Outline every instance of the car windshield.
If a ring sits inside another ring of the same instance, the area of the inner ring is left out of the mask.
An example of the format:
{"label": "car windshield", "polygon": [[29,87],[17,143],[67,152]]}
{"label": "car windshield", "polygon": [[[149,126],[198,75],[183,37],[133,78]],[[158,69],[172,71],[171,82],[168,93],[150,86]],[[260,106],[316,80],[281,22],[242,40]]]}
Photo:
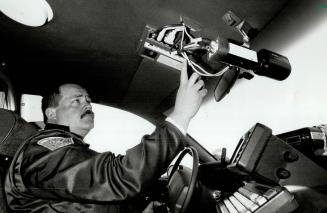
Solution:
{"label": "car windshield", "polygon": [[[276,81],[260,76],[255,76],[252,80],[240,79],[231,90],[229,94],[219,102],[215,102],[211,96],[201,107],[198,113],[191,123],[189,129],[189,133],[211,153],[222,147],[227,147],[227,156],[231,156],[241,136],[258,122],[263,124],[272,129],[274,135],[305,127],[309,127],[326,123],[327,119],[327,113],[324,113],[327,107],[326,96],[326,82],[326,68],[322,65],[322,61],[326,62],[325,46],[316,41],[322,40],[327,35],[326,21],[322,21],[311,29],[309,33],[303,34],[294,40],[290,41],[288,45],[277,45],[273,42],[263,44],[269,49],[279,50],[282,55],[287,55],[292,66],[292,72],[289,78],[284,81]],[[304,57],[304,50],[311,50],[314,49],[314,57]],[[263,36],[268,35],[271,31],[267,31]],[[283,35],[278,30],[277,36]],[[257,44],[261,44],[259,40]]]}

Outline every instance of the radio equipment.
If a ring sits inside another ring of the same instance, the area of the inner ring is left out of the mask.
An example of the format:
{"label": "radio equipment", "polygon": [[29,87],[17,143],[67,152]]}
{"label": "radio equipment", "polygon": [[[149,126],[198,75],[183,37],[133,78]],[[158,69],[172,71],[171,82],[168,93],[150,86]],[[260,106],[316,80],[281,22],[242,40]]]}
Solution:
{"label": "radio equipment", "polygon": [[[318,210],[314,212],[325,212],[327,209],[327,171],[291,145],[280,138],[272,134],[272,130],[262,124],[258,123],[242,136],[228,164],[217,162],[213,162],[202,164],[199,168],[199,176],[200,183],[209,189],[207,193],[211,199],[206,199],[208,204],[216,208],[214,212],[221,213],[284,213],[296,211],[299,212],[310,212]],[[306,137],[313,134],[316,141],[321,132],[314,128],[307,128],[285,135],[289,138],[295,135],[302,135],[307,141],[296,144],[300,146],[314,143],[312,138]]]}
{"label": "radio equipment", "polygon": [[231,171],[237,174],[247,176],[247,175],[264,180],[268,182],[282,185],[300,185],[310,187],[315,187],[327,185],[327,171],[315,163],[303,154],[279,138],[273,135],[271,129],[261,124],[258,123],[241,138],[227,168]]}
{"label": "radio equipment", "polygon": [[[322,193],[326,191],[327,181],[327,171],[298,150],[293,147],[297,147],[312,153],[312,150],[324,148],[324,136],[319,128],[305,128],[289,133],[277,136],[273,135],[271,129],[259,123],[258,123],[242,136],[236,148],[228,165],[220,168],[222,173],[231,176],[235,176],[237,178],[228,178],[227,182],[235,179],[229,188],[219,187],[222,190],[220,199],[216,199],[216,209],[218,213],[269,213],[278,212],[282,213],[291,212],[298,208],[297,197],[292,194],[288,191],[294,186],[306,188],[307,197],[313,195],[308,193]],[[300,140],[295,143],[289,139],[297,135]],[[306,199],[299,199],[302,203]],[[324,210],[324,206],[320,207],[316,207]],[[244,185],[239,185],[240,181]],[[286,142],[280,138],[286,139]],[[295,146],[291,146],[292,142]]]}
{"label": "radio equipment", "polygon": [[284,213],[291,212],[296,209],[298,205],[292,194],[286,189],[282,187],[278,186],[272,187],[267,185],[261,184],[254,182],[245,182],[244,186],[240,187],[237,191],[222,199],[217,203],[216,207],[217,213],[276,213],[274,212]]}
{"label": "radio equipment", "polygon": [[326,133],[324,124],[319,126],[307,127],[287,132],[277,135],[277,137],[281,139],[296,149],[316,163],[322,167],[326,169],[327,167],[327,152]]}

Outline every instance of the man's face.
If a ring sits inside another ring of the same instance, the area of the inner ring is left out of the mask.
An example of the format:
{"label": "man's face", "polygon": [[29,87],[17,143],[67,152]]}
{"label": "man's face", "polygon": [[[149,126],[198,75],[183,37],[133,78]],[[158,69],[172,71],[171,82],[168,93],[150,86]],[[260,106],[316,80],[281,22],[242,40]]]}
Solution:
{"label": "man's face", "polygon": [[92,110],[91,104],[91,100],[86,90],[79,86],[74,84],[68,84],[60,87],[60,94],[61,96],[57,107],[56,108],[56,123],[61,125],[70,126],[70,131],[78,134],[84,137],[94,126],[94,114]]}

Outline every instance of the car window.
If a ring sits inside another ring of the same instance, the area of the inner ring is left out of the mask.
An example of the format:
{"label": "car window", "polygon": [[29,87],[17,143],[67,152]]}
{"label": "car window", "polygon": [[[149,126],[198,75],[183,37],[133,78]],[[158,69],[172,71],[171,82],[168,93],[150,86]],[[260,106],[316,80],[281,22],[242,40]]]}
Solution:
{"label": "car window", "polygon": [[6,109],[10,110],[15,111],[16,107],[13,90],[12,91],[12,86],[10,80],[2,73],[1,72],[1,66],[0,69],[0,108]]}
{"label": "car window", "polygon": [[41,104],[42,96],[36,95],[27,94],[23,94],[21,97],[20,104],[20,114],[22,118],[29,122],[36,122],[43,121],[43,115],[41,109]]}
{"label": "car window", "polygon": [[4,91],[0,89],[0,108],[2,108],[6,109],[7,107],[6,100],[6,96]]}
{"label": "car window", "polygon": [[7,87],[5,83],[6,82],[3,82],[0,78],[0,108],[2,108],[6,109],[7,108],[6,97],[6,93]]}
{"label": "car window", "polygon": [[147,134],[151,134],[155,129],[154,125],[141,117],[126,111],[104,105],[98,104],[93,103],[92,106],[95,113],[95,128],[86,136],[85,141],[90,144],[90,148],[100,152],[110,151],[116,154],[125,154],[126,150],[138,144],[141,140],[143,135]]}

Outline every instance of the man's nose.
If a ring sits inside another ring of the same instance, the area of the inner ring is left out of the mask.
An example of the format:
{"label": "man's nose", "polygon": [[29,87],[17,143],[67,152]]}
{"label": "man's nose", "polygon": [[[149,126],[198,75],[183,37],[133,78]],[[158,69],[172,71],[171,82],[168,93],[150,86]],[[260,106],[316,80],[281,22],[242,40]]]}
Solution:
{"label": "man's nose", "polygon": [[85,102],[85,104],[83,104],[83,110],[85,111],[89,110],[92,111],[92,107],[90,102]]}
{"label": "man's nose", "polygon": [[83,105],[90,107],[90,109],[92,109],[91,102],[90,98],[89,98],[86,96],[84,96],[83,101]]}

